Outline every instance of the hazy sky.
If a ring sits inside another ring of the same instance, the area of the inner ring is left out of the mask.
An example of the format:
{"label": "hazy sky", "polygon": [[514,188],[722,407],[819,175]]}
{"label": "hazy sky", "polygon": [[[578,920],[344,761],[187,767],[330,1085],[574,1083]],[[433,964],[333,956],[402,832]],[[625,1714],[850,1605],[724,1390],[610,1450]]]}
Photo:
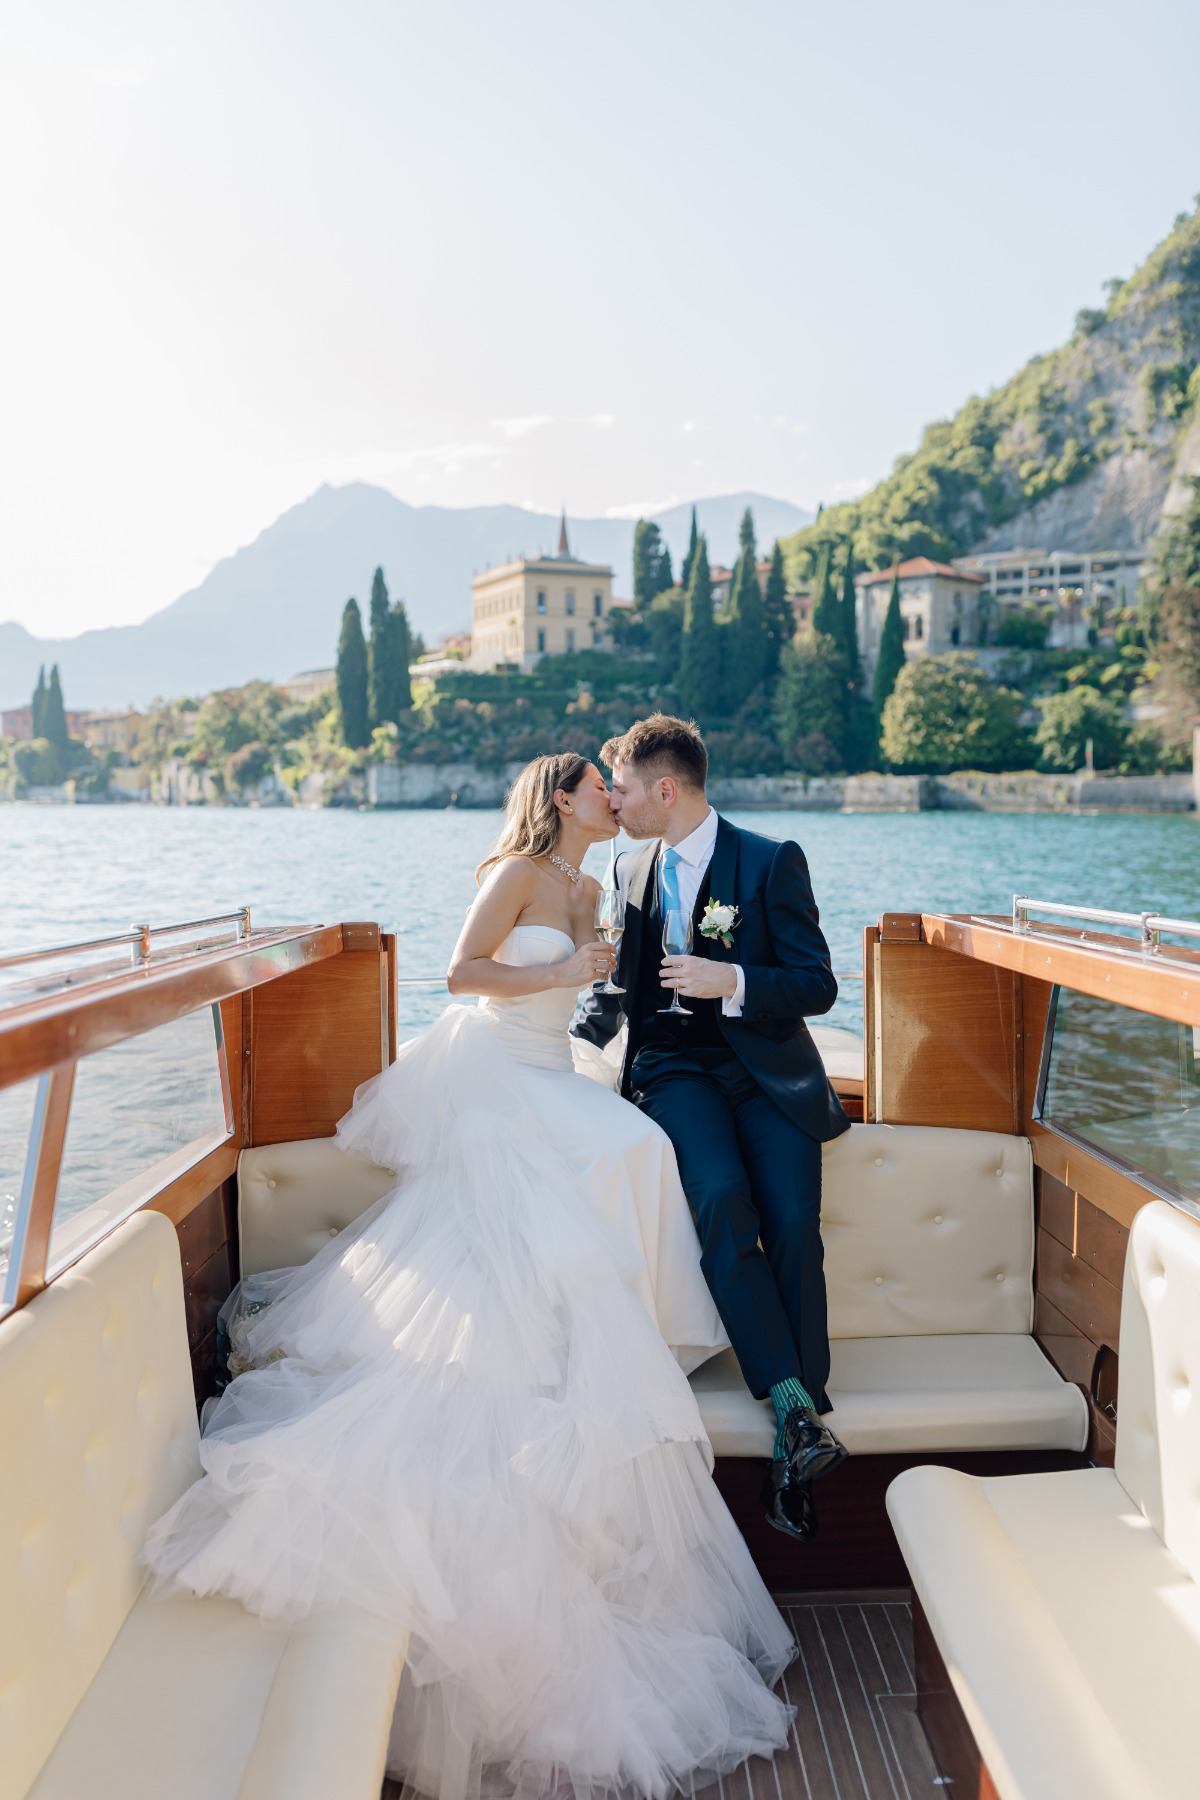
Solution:
{"label": "hazy sky", "polygon": [[1200,9],[1195,0],[827,0],[821,5],[759,1],[324,0],[43,0],[0,19],[0,344],[0,614],[45,635],[141,619],[325,480],[373,479],[414,503],[521,502],[597,514],[748,487],[811,505],[851,494],[882,474],[922,428],[1062,338],[1108,276],[1128,274],[1200,188]]}

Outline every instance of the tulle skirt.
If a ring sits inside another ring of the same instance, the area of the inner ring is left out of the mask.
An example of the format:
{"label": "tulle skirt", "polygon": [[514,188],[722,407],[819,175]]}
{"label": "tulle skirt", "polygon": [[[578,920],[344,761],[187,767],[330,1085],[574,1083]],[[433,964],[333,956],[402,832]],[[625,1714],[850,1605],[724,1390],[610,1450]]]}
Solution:
{"label": "tulle skirt", "polygon": [[503,1054],[486,1012],[453,1007],[385,1073],[361,1089],[337,1133],[343,1148],[398,1171],[397,1186],[305,1267],[267,1277],[265,1308],[230,1310],[235,1351],[251,1366],[222,1395],[200,1448],[204,1477],[151,1529],[143,1555],[157,1591],[231,1595],[265,1618],[293,1620],[342,1601],[386,1617],[411,1634],[389,1753],[389,1770],[438,1800],[472,1800],[480,1794],[662,1796],[783,1745],[792,1713],[770,1690],[795,1648],[711,1479],[711,1453],[692,1392],[573,1173],[541,1135],[521,1069]]}

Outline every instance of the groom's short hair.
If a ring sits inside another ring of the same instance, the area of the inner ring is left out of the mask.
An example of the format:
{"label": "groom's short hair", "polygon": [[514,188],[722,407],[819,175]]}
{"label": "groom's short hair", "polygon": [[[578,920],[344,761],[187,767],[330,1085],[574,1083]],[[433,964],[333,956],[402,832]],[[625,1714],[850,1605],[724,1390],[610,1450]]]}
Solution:
{"label": "groom's short hair", "polygon": [[703,792],[706,785],[708,761],[707,752],[696,723],[658,712],[638,722],[625,733],[606,742],[601,751],[601,758],[609,768],[619,765],[632,769],[642,781],[671,775],[685,787]]}

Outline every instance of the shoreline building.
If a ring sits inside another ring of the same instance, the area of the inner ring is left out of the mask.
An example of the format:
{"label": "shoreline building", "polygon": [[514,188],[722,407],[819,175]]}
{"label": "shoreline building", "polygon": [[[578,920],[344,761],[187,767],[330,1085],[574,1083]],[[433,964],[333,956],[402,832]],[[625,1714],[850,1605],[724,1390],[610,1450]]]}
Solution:
{"label": "shoreline building", "polygon": [[1025,603],[1055,606],[1047,642],[1051,648],[1080,648],[1087,644],[1089,624],[1098,627],[1115,609],[1135,604],[1147,550],[1072,551],[1020,548],[1012,551],[980,554],[956,559],[956,567],[985,579],[985,592],[996,601],[999,616]]}
{"label": "shoreline building", "polygon": [[873,675],[894,577],[898,577],[900,605],[904,624],[906,658],[911,660],[921,656],[977,647],[979,639],[978,595],[986,587],[986,578],[978,573],[920,556],[856,578],[857,621],[860,653],[868,679]]}
{"label": "shoreline building", "polygon": [[472,578],[472,619],[470,669],[484,671],[506,664],[526,673],[544,656],[568,654],[585,649],[611,649],[608,620],[613,604],[611,566],[589,564],[571,555],[564,510],[556,553],[532,558],[522,556],[483,571]]}

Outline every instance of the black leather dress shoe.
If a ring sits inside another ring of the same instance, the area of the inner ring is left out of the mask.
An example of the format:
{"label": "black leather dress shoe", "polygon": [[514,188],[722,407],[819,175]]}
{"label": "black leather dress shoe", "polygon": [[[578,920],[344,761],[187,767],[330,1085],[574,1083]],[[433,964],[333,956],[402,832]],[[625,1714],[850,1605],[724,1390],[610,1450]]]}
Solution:
{"label": "black leather dress shoe", "polygon": [[786,1416],[783,1428],[785,1458],[796,1480],[810,1481],[830,1472],[845,1460],[849,1453],[833,1432],[811,1408],[795,1407]]}
{"label": "black leather dress shoe", "polygon": [[809,1481],[795,1478],[786,1459],[772,1460],[768,1468],[761,1495],[768,1523],[777,1530],[799,1541],[812,1542],[817,1534],[817,1519]]}

